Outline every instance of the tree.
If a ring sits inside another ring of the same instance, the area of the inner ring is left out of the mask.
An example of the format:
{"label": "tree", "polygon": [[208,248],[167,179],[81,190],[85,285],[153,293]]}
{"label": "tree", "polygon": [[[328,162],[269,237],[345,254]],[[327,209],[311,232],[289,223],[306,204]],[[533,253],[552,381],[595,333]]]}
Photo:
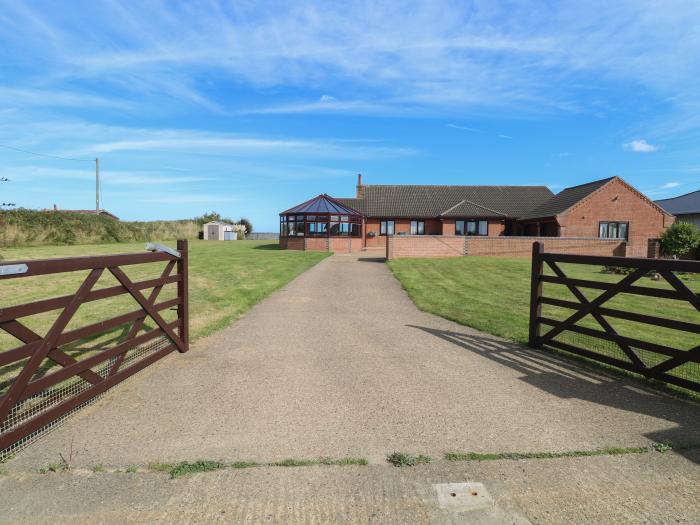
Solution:
{"label": "tree", "polygon": [[669,227],[661,236],[662,245],[664,252],[671,255],[680,256],[686,255],[693,252],[700,244],[700,233],[694,225],[688,223],[676,222]]}
{"label": "tree", "polygon": [[243,217],[239,219],[238,223],[244,225],[246,228],[246,234],[249,235],[253,232],[253,226],[251,222],[246,218]]}

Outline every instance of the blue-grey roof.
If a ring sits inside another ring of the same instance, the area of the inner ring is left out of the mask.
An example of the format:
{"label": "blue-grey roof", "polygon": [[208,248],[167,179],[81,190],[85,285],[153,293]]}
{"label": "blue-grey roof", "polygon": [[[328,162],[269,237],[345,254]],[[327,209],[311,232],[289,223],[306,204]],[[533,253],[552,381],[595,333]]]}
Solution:
{"label": "blue-grey roof", "polygon": [[326,214],[349,215],[361,215],[359,212],[343,204],[337,200],[325,194],[323,194],[316,197],[287,210],[281,213],[281,215],[290,214]]}
{"label": "blue-grey roof", "polygon": [[700,214],[700,190],[696,190],[696,191],[673,198],[658,200],[654,202],[668,212],[674,215],[693,214]]}

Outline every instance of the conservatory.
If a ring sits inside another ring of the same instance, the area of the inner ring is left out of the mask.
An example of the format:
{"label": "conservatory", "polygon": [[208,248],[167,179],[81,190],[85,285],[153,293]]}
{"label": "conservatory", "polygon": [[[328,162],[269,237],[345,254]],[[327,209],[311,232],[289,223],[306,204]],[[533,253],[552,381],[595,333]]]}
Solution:
{"label": "conservatory", "polygon": [[346,252],[360,251],[362,247],[362,233],[363,217],[361,213],[344,205],[326,194],[322,194],[312,199],[280,213],[280,248],[286,249]]}

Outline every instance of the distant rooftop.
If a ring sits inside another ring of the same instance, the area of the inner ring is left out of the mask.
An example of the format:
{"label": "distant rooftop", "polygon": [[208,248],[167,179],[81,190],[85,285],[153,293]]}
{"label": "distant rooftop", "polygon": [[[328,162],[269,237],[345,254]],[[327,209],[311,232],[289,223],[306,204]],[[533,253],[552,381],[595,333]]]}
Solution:
{"label": "distant rooftop", "polygon": [[692,192],[672,198],[658,200],[654,202],[668,212],[674,215],[693,214],[700,214],[700,189]]}

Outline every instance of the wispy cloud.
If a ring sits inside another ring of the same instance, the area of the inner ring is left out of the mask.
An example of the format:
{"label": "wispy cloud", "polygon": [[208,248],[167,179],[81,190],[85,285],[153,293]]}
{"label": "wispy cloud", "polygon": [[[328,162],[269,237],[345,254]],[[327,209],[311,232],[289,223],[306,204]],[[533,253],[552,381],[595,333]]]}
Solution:
{"label": "wispy cloud", "polygon": [[638,153],[649,153],[659,150],[658,146],[653,145],[649,143],[643,139],[637,139],[639,140],[634,140],[628,143],[623,144],[623,149],[627,151]]}
{"label": "wispy cloud", "polygon": [[394,2],[350,2],[335,5],[311,0],[267,7],[263,4],[232,3],[214,0],[207,3],[141,3],[137,8],[118,2],[92,4],[87,11],[92,31],[85,31],[82,17],[55,17],[47,6],[6,1],[0,21],[0,45],[23,66],[29,80],[41,72],[45,90],[66,79],[87,86],[111,86],[118,92],[158,98],[164,95],[202,106],[211,111],[245,111],[243,104],[210,89],[212,79],[258,87],[296,86],[320,91],[317,101],[276,101],[253,112],[374,112],[422,107],[440,111],[499,109],[523,111],[586,111],[598,96],[590,91],[590,76],[613,85],[620,82],[643,86],[681,109],[698,102],[700,88],[695,59],[700,52],[700,4],[693,0],[678,0],[671,9],[662,3],[632,1],[542,4],[537,2],[503,5],[486,2],[410,2],[398,8]]}
{"label": "wispy cloud", "polygon": [[[446,125],[451,128],[481,134],[488,134],[483,130],[479,129],[450,123]],[[501,139],[512,139],[513,137],[509,135],[499,133],[494,136]]]}
{"label": "wispy cloud", "polygon": [[673,181],[664,184],[659,188],[662,190],[672,189],[681,186],[681,184],[682,183]]}

